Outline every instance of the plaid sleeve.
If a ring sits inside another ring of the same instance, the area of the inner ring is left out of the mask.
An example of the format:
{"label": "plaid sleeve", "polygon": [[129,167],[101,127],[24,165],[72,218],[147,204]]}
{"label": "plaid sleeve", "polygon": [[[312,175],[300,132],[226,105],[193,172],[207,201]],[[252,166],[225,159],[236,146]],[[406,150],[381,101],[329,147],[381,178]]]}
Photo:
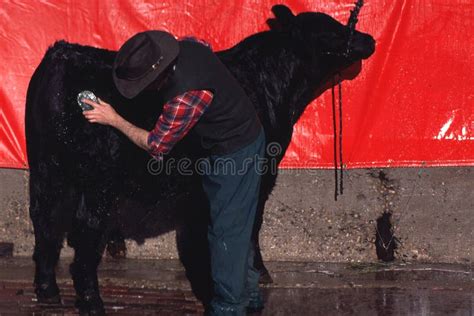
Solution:
{"label": "plaid sleeve", "polygon": [[165,104],[162,113],[158,119],[153,130],[148,135],[147,141],[149,148],[149,153],[156,158],[162,158],[162,154],[167,154],[178,141],[183,138],[196,123],[211,103],[213,98],[213,93],[207,90],[193,90],[185,93],[174,98]]}

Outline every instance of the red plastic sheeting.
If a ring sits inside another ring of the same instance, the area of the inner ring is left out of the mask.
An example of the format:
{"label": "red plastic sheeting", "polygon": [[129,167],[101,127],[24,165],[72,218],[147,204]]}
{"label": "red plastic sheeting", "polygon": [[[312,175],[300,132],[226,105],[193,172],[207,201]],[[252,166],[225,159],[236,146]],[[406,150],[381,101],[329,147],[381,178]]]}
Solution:
{"label": "red plastic sheeting", "polygon": [[[474,117],[473,113],[474,93],[473,57],[474,45],[474,0],[368,0],[360,13],[358,29],[372,34],[377,41],[377,51],[364,65],[362,72],[356,80],[344,84],[344,150],[346,167],[445,165],[474,165]],[[140,1],[126,0],[77,1],[73,0],[40,1],[22,0],[11,1],[5,0],[0,7],[0,105],[0,167],[27,168],[24,129],[24,108],[27,85],[32,74],[49,45],[58,39],[117,50],[122,42],[135,33],[148,29],[165,29],[178,36],[193,34],[210,42],[217,51],[232,46],[248,35],[267,29],[265,22],[271,15],[270,8],[278,1],[262,0],[217,1],[207,0]],[[331,167],[333,159],[333,140],[331,101],[329,90],[309,107],[296,126],[292,143],[283,162],[283,167]],[[355,0],[301,0],[285,2],[295,13],[306,11],[322,11],[345,23]]]}

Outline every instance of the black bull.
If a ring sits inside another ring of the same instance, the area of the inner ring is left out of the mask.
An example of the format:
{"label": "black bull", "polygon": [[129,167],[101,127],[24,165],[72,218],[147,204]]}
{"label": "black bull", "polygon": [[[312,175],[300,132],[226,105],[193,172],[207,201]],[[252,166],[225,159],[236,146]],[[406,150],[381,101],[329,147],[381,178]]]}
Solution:
{"label": "black bull", "polygon": [[[81,90],[91,90],[104,100],[112,104],[117,112],[138,126],[150,131],[160,113],[163,102],[157,93],[144,93],[132,101],[122,98],[111,81],[111,66],[116,52],[57,41],[47,52],[32,78],[28,89],[25,120],[28,158],[30,167],[30,214],[34,227],[35,245],[33,258],[36,264],[35,289],[39,300],[43,302],[58,302],[59,294],[54,271],[65,235],[76,253],[70,269],[78,297],[77,305],[83,313],[101,312],[103,307],[98,288],[97,270],[103,251],[112,231],[119,231],[127,238],[140,241],[176,228],[178,249],[191,281],[198,291],[199,278],[204,281],[203,273],[193,273],[207,268],[206,225],[207,203],[203,197],[197,172],[183,174],[178,162],[186,156],[193,163],[199,156],[194,147],[195,141],[193,133],[188,134],[164,160],[169,162],[176,161],[164,170],[157,170],[157,165],[146,152],[133,145],[126,137],[113,128],[87,122],[75,100]],[[256,262],[265,272],[258,246],[258,233],[261,228],[264,205],[275,183],[277,175],[273,167],[280,162],[291,140],[294,125],[307,105],[335,82],[334,77],[352,65],[360,66],[360,61],[370,56],[374,51],[375,42],[371,36],[356,31],[350,43],[349,54],[345,54],[348,33],[348,28],[325,14],[309,12],[294,16],[285,6],[274,6],[275,18],[268,20],[270,30],[252,35],[228,50],[217,52],[218,56],[238,80],[253,102],[264,127],[268,143],[278,144],[277,151],[267,152],[269,171],[263,175],[257,216],[253,238],[257,249]]]}

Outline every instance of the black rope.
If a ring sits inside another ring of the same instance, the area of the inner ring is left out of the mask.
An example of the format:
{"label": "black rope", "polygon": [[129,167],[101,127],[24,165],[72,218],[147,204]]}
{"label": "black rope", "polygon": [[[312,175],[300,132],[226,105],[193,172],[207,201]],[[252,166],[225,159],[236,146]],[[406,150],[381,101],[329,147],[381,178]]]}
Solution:
{"label": "black rope", "polygon": [[[332,100],[333,122],[333,147],[335,179],[335,190],[334,197],[336,202],[338,195],[343,195],[343,173],[344,169],[343,160],[343,151],[342,147],[343,143],[342,141],[343,137],[343,128],[342,97],[342,85],[340,81],[340,74],[338,77],[338,86],[339,120],[339,136],[337,130],[337,113],[336,106],[335,87],[336,83],[335,82],[331,90],[332,92]],[[338,146],[339,148],[339,162],[338,159]],[[337,145],[339,140],[339,146]]]}
{"label": "black rope", "polygon": [[342,84],[340,80],[338,85],[339,89],[339,122],[340,126],[339,137],[339,151],[340,159],[339,157],[340,169],[340,183],[339,187],[341,196],[343,193],[343,167],[344,169],[343,160],[343,149],[342,144],[343,134],[343,124],[342,103]]}
{"label": "black rope", "polygon": [[349,19],[347,25],[349,32],[347,44],[345,53],[343,54],[347,57],[349,55],[351,48],[350,48],[353,37],[355,31],[355,27],[358,21],[358,16],[363,5],[364,5],[364,1],[362,0],[358,0],[355,4],[355,6],[353,10],[351,10],[350,18]]}
{"label": "black rope", "polygon": [[331,89],[332,93],[332,100],[333,122],[333,148],[334,160],[335,182],[335,191],[334,196],[336,202],[339,191],[338,186],[338,171],[337,150],[337,125],[336,112],[335,91],[334,84]]}
{"label": "black rope", "polygon": [[[342,78],[340,74],[337,74],[334,78],[332,89],[332,99],[333,121],[334,151],[335,187],[335,202],[339,194],[343,195],[343,173],[344,169],[343,158],[343,116],[342,109],[343,105],[342,98]],[[358,17],[360,10],[364,4],[364,0],[357,0],[354,8],[351,12],[347,25],[349,32],[347,40],[346,49],[342,54],[342,56],[349,57],[351,50],[351,45],[355,31],[355,27],[358,21]],[[335,95],[336,77],[337,78],[339,106],[339,138],[338,140],[337,131],[336,104]],[[330,55],[339,56],[341,55],[333,52],[323,52],[324,55]],[[338,163],[337,151],[338,143],[337,145],[339,139],[339,166]],[[337,174],[340,173],[340,176]]]}

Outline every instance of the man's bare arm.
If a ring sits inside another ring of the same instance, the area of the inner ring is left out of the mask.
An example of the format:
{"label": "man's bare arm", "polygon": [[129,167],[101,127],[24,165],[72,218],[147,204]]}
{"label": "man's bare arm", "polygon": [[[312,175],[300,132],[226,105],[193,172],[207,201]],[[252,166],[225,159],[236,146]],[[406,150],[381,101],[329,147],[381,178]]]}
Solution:
{"label": "man's bare arm", "polygon": [[111,105],[101,100],[97,103],[83,98],[83,102],[93,105],[94,109],[89,111],[84,111],[83,114],[91,123],[98,123],[111,126],[116,128],[124,134],[134,143],[141,148],[148,151],[150,149],[147,142],[148,138],[149,131],[145,130],[134,125],[126,120],[117,113]]}
{"label": "man's bare arm", "polygon": [[119,116],[116,122],[112,126],[116,128],[126,135],[130,140],[138,146],[148,151],[149,149],[147,142],[149,132],[143,129],[138,127],[127,121],[120,116]]}

